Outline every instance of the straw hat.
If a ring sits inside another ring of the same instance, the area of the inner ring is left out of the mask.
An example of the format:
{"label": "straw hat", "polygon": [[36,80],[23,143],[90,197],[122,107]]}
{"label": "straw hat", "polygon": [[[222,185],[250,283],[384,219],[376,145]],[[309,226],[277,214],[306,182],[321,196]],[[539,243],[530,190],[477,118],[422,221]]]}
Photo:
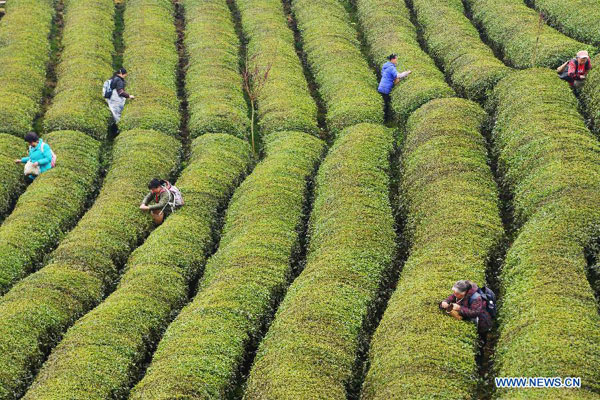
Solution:
{"label": "straw hat", "polygon": [[583,51],[579,51],[576,56],[578,58],[584,58],[589,59],[589,55],[587,51],[585,50],[581,50]]}

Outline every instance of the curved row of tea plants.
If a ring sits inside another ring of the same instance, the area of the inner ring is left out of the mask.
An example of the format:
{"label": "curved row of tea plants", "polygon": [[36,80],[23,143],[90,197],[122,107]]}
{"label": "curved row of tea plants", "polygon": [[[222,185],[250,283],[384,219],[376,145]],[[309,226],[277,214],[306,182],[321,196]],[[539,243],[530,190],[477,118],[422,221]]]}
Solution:
{"label": "curved row of tea plants", "polygon": [[592,44],[596,46],[600,46],[600,6],[596,0],[571,0],[567,1],[557,0],[524,0],[528,3],[532,5],[540,12],[544,15],[549,24],[555,27],[565,34],[579,41]]}
{"label": "curved row of tea plants", "polygon": [[266,157],[237,189],[228,208],[219,250],[208,261],[204,275],[199,284],[198,294],[169,327],[159,345],[146,375],[132,392],[131,399],[179,398],[190,394],[194,398],[223,398],[235,389],[236,376],[244,361],[248,346],[259,338],[261,328],[273,312],[273,307],[284,292],[293,273],[291,263],[300,247],[299,230],[302,225],[307,192],[307,184],[320,160],[325,147],[321,140],[300,132],[281,132],[269,135],[266,148]]}
{"label": "curved row of tea plants", "polygon": [[70,131],[57,131],[43,137],[57,155],[61,155],[56,167],[39,176],[20,197],[14,209],[0,227],[0,295],[5,293],[15,282],[33,270],[36,264],[40,262],[49,249],[56,245],[65,232],[74,225],[83,211],[89,198],[93,191],[100,171],[100,144],[92,138],[80,132]]}
{"label": "curved row of tea plants", "polygon": [[14,159],[21,158],[27,153],[27,145],[22,138],[17,137],[10,134],[0,133],[0,220],[11,210],[13,203],[18,196],[25,188],[25,182],[23,176],[23,166],[14,164]]}
{"label": "curved row of tea plants", "polygon": [[50,54],[50,46],[48,38],[51,32],[52,20],[55,13],[53,1],[49,0],[12,0],[6,3],[6,13],[0,24],[0,92],[0,132],[8,133],[19,136],[32,129],[33,120],[39,112],[46,80],[46,72]]}
{"label": "curved row of tea plants", "polygon": [[135,96],[134,100],[128,101],[119,124],[120,130],[143,129],[152,129],[171,135],[177,135],[180,123],[179,104],[176,73],[179,60],[175,42],[177,38],[173,16],[174,12],[173,2],[169,0],[127,0],[124,16],[124,27],[123,37],[125,49],[123,63],[128,72],[127,83],[127,91]]}
{"label": "curved row of tea plants", "polygon": [[475,393],[477,369],[474,355],[477,350],[478,336],[474,324],[460,323],[438,310],[438,303],[447,297],[455,281],[468,277],[482,287],[485,282],[485,272],[487,263],[502,238],[503,228],[499,215],[498,192],[491,170],[488,165],[486,143],[480,132],[487,115],[478,105],[467,100],[452,98],[431,101],[412,114],[407,123],[407,135],[403,146],[401,190],[406,219],[405,239],[410,243],[409,257],[404,266],[397,286],[371,342],[369,358],[371,367],[363,384],[362,399],[470,398]]}
{"label": "curved row of tea plants", "polygon": [[121,133],[114,143],[112,156],[113,160],[102,189],[94,205],[60,244],[50,256],[50,263],[38,271],[16,284],[7,294],[0,298],[0,399],[14,399],[21,395],[44,359],[47,351],[59,341],[64,331],[79,317],[98,304],[115,283],[121,266],[138,243],[152,228],[151,217],[138,209],[142,197],[146,194],[148,181],[155,176],[166,177],[177,168],[180,148],[180,144],[173,138],[155,131],[145,130],[134,130]]}
{"label": "curved row of tea plants", "polygon": [[186,89],[190,116],[188,124],[190,136],[194,138],[208,132],[224,132],[234,134],[242,138],[246,138],[249,124],[248,107],[243,94],[239,57],[240,42],[235,30],[231,15],[226,0],[183,0],[186,22],[184,42],[189,59],[186,76]]}
{"label": "curved row of tea plants", "polygon": [[474,22],[481,28],[485,35],[502,54],[506,63],[516,68],[526,68],[534,66],[557,67],[567,60],[573,57],[579,50],[586,49],[592,50],[592,46],[581,43],[562,34],[541,21],[538,13],[525,5],[522,0],[465,0],[472,12]]}
{"label": "curved row of tea plants", "polygon": [[44,118],[44,128],[47,132],[58,130],[74,130],[84,132],[98,139],[106,138],[109,123],[112,117],[104,98],[101,94],[103,82],[112,76],[112,55],[114,51],[113,38],[115,7],[113,0],[64,0],[64,23],[61,58],[56,68],[57,84],[53,101]]}
{"label": "curved row of tea plants", "polygon": [[585,83],[581,92],[581,99],[585,110],[592,123],[592,127],[595,133],[600,133],[600,67],[596,67],[600,64],[600,55],[592,58],[592,65],[595,67],[588,74],[586,78]]}
{"label": "curved row of tea plants", "polygon": [[353,380],[358,348],[365,339],[363,324],[369,317],[386,276],[389,272],[395,252],[394,220],[389,198],[390,172],[390,156],[393,149],[393,132],[379,125],[359,124],[342,131],[324,161],[317,175],[315,199],[309,227],[310,240],[306,267],[290,287],[260,348],[251,371],[245,395],[247,399],[303,398],[346,398],[346,387]]}
{"label": "curved row of tea plants", "polygon": [[236,0],[241,16],[241,22],[244,34],[249,40],[247,47],[249,70],[257,70],[264,73],[269,66],[268,78],[260,91],[258,102],[258,116],[261,134],[265,136],[277,131],[292,130],[316,134],[318,133],[317,118],[317,107],[308,90],[308,84],[303,72],[303,68],[294,46],[294,36],[292,30],[288,27],[281,0]]}
{"label": "curved row of tea plants", "polygon": [[396,86],[391,95],[391,106],[398,120],[403,124],[409,116],[413,112],[422,105],[435,98],[454,96],[454,92],[445,81],[443,75],[436,66],[432,59],[422,50],[419,44],[416,30],[410,19],[410,12],[403,1],[387,0],[356,0],[357,15],[368,47],[371,60],[380,68],[390,54],[394,53],[398,54],[398,67],[400,71],[411,70],[412,74]]}
{"label": "curved row of tea plants", "polygon": [[383,102],[377,91],[377,81],[375,76],[361,53],[357,33],[343,4],[338,0],[292,0],[292,9],[302,36],[304,51],[319,88],[319,92],[324,101],[327,111],[326,119],[328,128],[334,135],[343,129],[362,122],[383,123]]}
{"label": "curved row of tea plants", "polygon": [[52,353],[24,398],[38,400],[71,397],[81,400],[92,399],[124,398],[141,372],[143,366],[153,347],[157,343],[172,317],[187,302],[190,283],[198,276],[214,244],[219,215],[218,210],[223,208],[234,189],[253,163],[249,144],[228,134],[206,134],[193,141],[190,162],[176,182],[185,199],[185,206],[169,217],[130,257],[124,274],[116,290],[96,308],[81,319],[68,331],[65,337]]}
{"label": "curved row of tea plants", "polygon": [[[517,223],[523,226],[508,253],[501,274],[502,304],[500,316],[500,335],[496,350],[495,367],[498,376],[542,376],[581,377],[582,388],[568,394],[569,398],[596,398],[599,389],[600,357],[597,346],[600,341],[600,321],[594,296],[586,276],[585,248],[600,236],[600,143],[587,129],[577,109],[577,102],[567,83],[557,80],[554,70],[534,69],[516,73],[502,80],[495,89],[492,103],[496,108],[496,124],[493,131],[495,146],[499,156],[499,167],[504,173],[504,183],[514,195],[513,203]],[[537,391],[524,392],[519,388],[519,398],[540,398]],[[513,394],[506,389],[498,392],[499,398]],[[559,397],[561,388],[545,395]]]}
{"label": "curved row of tea plants", "polygon": [[482,101],[486,99],[498,81],[509,73],[510,69],[497,59],[490,48],[482,42],[477,30],[465,15],[462,0],[450,0],[443,2],[433,2],[425,0],[412,0],[413,8],[415,12],[417,21],[423,30],[423,37],[429,52],[443,67],[450,80],[460,95],[478,101]]}

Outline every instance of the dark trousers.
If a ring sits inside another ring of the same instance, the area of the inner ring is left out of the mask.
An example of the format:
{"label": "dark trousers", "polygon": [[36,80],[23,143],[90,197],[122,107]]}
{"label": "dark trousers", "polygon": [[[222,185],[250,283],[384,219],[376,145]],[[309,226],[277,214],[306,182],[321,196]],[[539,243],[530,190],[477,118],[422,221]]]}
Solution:
{"label": "dark trousers", "polygon": [[385,121],[389,121],[392,119],[391,110],[390,106],[391,100],[390,94],[380,93],[384,101],[384,115]]}

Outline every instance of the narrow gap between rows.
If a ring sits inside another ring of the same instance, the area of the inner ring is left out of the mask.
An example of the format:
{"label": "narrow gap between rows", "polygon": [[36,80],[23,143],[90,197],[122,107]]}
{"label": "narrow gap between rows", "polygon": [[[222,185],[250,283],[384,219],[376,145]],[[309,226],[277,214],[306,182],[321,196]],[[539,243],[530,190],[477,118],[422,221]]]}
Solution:
{"label": "narrow gap between rows", "polygon": [[288,27],[293,31],[296,52],[302,65],[305,78],[308,84],[308,88],[311,95],[317,106],[317,120],[320,131],[320,138],[327,141],[331,141],[332,139],[326,125],[326,117],[327,111],[326,106],[319,92],[319,87],[311,70],[308,63],[307,56],[303,49],[303,40],[297,25],[297,22],[293,14],[291,4],[291,0],[282,0],[283,9],[287,19]]}
{"label": "narrow gap between rows", "polygon": [[64,0],[60,0],[55,2],[55,13],[53,17],[50,33],[48,38],[50,46],[50,55],[46,70],[46,81],[43,90],[40,111],[33,121],[33,130],[39,134],[43,134],[43,118],[45,114],[52,102],[57,82],[56,68],[60,60],[62,49],[62,37],[64,25]]}
{"label": "narrow gap between rows", "polygon": [[[182,142],[182,159],[178,168],[169,181],[175,183],[180,174],[187,165],[191,155],[191,140],[188,127],[189,116],[188,103],[185,87],[185,83],[188,58],[185,46],[185,10],[183,4],[183,0],[173,0],[174,8],[174,23],[176,30],[176,40],[175,44],[178,55],[178,62],[176,74],[177,94],[179,100],[180,106],[179,110],[181,119],[178,139]],[[178,310],[170,315],[168,320],[163,329],[150,335],[151,339],[148,340],[148,347],[144,358],[140,364],[135,366],[129,388],[130,389],[140,382],[145,375],[158,345],[166,329],[175,318],[180,310]],[[217,212],[217,225],[210,228],[214,238],[219,239],[221,230],[224,211],[227,201]],[[188,288],[188,293],[190,296],[197,284],[199,278],[198,274],[192,280]],[[211,254],[215,251],[215,247],[210,249]]]}
{"label": "narrow gap between rows", "polygon": [[[396,141],[394,150],[390,156],[390,177],[389,198],[394,216],[396,251],[391,266],[385,271],[381,281],[376,302],[372,305],[363,323],[358,352],[354,366],[353,377],[346,388],[347,400],[356,400],[360,398],[361,389],[370,365],[368,358],[371,340],[387,308],[388,303],[396,288],[402,270],[408,256],[409,244],[405,238],[404,232],[406,220],[406,214],[401,203],[400,183],[401,179],[401,156],[405,132],[394,126],[392,121],[385,121],[387,127],[394,127]],[[358,18],[355,0],[348,0],[345,6],[356,29],[363,57],[368,63],[379,80],[381,79],[378,62],[370,57],[371,53],[361,25]]]}
{"label": "narrow gap between rows", "polygon": [[[262,322],[257,334],[247,344],[244,352],[245,356],[233,384],[226,397],[230,400],[242,399],[247,381],[259,347],[268,330],[278,308],[286,293],[288,288],[305,267],[308,244],[308,237],[309,221],[314,202],[314,182],[320,163],[326,155],[328,147],[315,166],[311,175],[308,179],[303,206],[303,217],[296,229],[299,240],[298,244],[293,250],[290,258],[291,276],[285,287],[279,292],[274,294],[270,313]],[[325,106],[318,92],[318,87],[306,60],[306,55],[303,50],[302,41],[295,19],[291,10],[291,0],[282,0],[283,9],[288,21],[288,25],[294,33],[296,52],[303,67],[303,71],[307,81],[310,93],[318,108],[318,123],[321,133],[321,138],[325,140],[329,138],[325,117],[326,113]],[[234,0],[228,0],[234,20],[242,44],[241,60],[246,61],[248,39],[243,34],[241,22],[241,15]]]}
{"label": "narrow gap between rows", "polygon": [[[44,94],[43,110],[36,122],[35,126],[42,132],[42,122],[43,114],[50,106],[57,81],[56,68],[60,60],[62,48],[62,36],[64,25],[64,0],[60,0],[57,4],[57,11],[51,32],[51,55]],[[99,154],[100,170],[92,192],[85,204],[82,216],[93,206],[101,189],[112,159],[113,141],[110,137],[101,143]],[[113,35],[113,42],[116,49],[122,52],[123,14],[124,5],[120,3],[115,3],[116,11],[115,20],[117,21]],[[65,333],[60,331],[48,333],[56,337],[53,342],[39,348],[42,360],[39,364],[40,368],[46,363],[53,349],[62,339]],[[43,260],[35,266],[35,270],[39,270],[50,261],[52,252],[61,243],[57,243],[44,255]],[[35,368],[29,375],[29,381],[21,395],[24,395],[39,372],[39,368]],[[125,264],[125,260],[116,260],[115,265],[121,270]],[[105,291],[105,297],[113,291],[116,286],[116,282]],[[113,66],[117,60],[117,53],[113,53]],[[76,221],[66,232],[74,227],[80,220]],[[120,12],[121,24],[118,23],[119,17]],[[64,292],[70,297],[72,294]]]}

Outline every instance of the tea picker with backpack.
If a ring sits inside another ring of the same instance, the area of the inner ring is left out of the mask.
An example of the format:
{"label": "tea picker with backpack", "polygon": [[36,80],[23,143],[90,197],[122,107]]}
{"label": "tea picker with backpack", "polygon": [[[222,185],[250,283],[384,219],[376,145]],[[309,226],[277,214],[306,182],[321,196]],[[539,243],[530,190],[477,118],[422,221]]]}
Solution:
{"label": "tea picker with backpack", "polygon": [[569,82],[570,86],[578,88],[584,85],[587,74],[592,67],[589,55],[587,51],[583,50],[577,53],[576,57],[566,62],[557,68],[557,72],[560,78]]}
{"label": "tea picker with backpack", "polygon": [[128,94],[125,90],[126,85],[125,78],[127,75],[125,68],[121,68],[115,72],[112,78],[104,82],[103,89],[103,95],[107,102],[114,119],[115,123],[119,122],[127,98],[134,99],[135,96]]}
{"label": "tea picker with backpack", "polygon": [[25,141],[29,144],[28,156],[20,159],[16,159],[14,163],[21,164],[25,164],[24,169],[24,173],[28,181],[31,182],[40,174],[54,167],[56,163],[56,156],[48,144],[34,132],[28,132],[24,137]]}
{"label": "tea picker with backpack", "polygon": [[[149,182],[148,187],[151,191],[145,196],[139,208],[144,211],[149,211],[156,225],[160,225],[169,214],[184,205],[184,202],[180,191],[174,186],[167,181],[155,178]],[[149,205],[153,199],[155,204]]]}
{"label": "tea picker with backpack", "polygon": [[439,307],[443,309],[453,317],[459,320],[465,320],[473,323],[477,326],[479,334],[484,334],[492,328],[492,320],[496,315],[496,297],[493,291],[487,287],[479,288],[474,282],[466,280],[458,280],[452,288],[453,293],[440,303]]}

